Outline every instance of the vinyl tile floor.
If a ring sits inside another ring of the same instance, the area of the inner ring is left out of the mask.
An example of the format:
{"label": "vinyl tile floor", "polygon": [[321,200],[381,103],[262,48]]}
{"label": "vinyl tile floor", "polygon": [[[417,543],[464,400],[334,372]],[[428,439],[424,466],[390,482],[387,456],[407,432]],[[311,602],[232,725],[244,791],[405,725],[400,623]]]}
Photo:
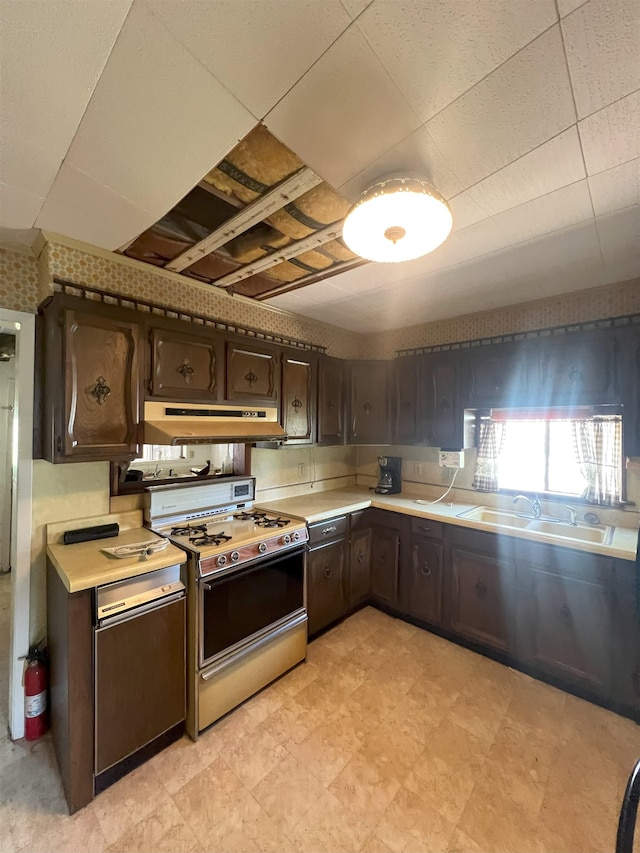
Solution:
{"label": "vinyl tile floor", "polygon": [[49,735],[32,746],[0,742],[0,851],[123,851],[183,851],[274,851],[397,853],[401,851],[554,851],[614,851],[617,818],[626,780],[640,752],[640,727],[630,721],[532,679],[403,622],[367,607],[309,645],[308,660],[210,728],[195,744],[184,738],[111,787],[73,817],[67,815]]}

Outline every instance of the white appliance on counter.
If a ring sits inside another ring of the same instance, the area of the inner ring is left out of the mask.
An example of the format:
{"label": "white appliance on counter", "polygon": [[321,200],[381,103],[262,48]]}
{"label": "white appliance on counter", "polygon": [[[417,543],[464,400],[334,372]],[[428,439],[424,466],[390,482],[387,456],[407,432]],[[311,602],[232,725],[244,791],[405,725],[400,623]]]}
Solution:
{"label": "white appliance on counter", "polygon": [[188,607],[187,670],[187,731],[195,741],[202,730],[306,657],[307,627],[305,567],[305,544],[308,537],[305,521],[253,509],[255,478],[238,477],[222,482],[197,485],[150,487],[145,498],[145,524],[187,552],[187,603]]}

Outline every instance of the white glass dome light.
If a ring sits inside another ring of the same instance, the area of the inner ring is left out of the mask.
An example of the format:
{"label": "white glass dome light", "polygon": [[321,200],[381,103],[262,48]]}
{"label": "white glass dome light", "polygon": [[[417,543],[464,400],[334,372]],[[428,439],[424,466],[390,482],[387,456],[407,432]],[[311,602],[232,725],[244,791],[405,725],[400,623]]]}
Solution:
{"label": "white glass dome light", "polygon": [[352,252],[366,259],[379,262],[398,262],[415,259],[431,252],[444,242],[451,232],[453,220],[449,205],[433,186],[420,180],[412,178],[392,178],[379,182],[365,190],[346,216],[343,227],[343,240]]}

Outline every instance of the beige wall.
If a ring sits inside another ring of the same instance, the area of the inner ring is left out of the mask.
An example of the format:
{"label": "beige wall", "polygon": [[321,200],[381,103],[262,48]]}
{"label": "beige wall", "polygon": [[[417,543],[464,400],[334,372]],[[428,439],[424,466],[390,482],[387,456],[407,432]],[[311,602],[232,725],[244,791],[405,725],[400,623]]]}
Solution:
{"label": "beige wall", "polygon": [[355,484],[356,465],[356,447],[333,447],[301,446],[299,447],[285,447],[278,450],[252,450],[251,461],[252,474],[257,477],[257,501],[275,500],[305,493],[312,489],[319,491],[350,486]]}

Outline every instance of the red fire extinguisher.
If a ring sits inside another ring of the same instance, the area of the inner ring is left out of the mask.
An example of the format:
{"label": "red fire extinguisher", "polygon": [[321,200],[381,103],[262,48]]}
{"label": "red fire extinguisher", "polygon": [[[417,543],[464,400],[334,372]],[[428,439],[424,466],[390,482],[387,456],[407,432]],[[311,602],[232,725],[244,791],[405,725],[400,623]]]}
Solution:
{"label": "red fire extinguisher", "polygon": [[48,695],[47,691],[48,671],[46,653],[37,646],[31,646],[26,657],[26,664],[24,672],[25,712],[25,739],[30,741],[36,740],[44,734],[48,727]]}

